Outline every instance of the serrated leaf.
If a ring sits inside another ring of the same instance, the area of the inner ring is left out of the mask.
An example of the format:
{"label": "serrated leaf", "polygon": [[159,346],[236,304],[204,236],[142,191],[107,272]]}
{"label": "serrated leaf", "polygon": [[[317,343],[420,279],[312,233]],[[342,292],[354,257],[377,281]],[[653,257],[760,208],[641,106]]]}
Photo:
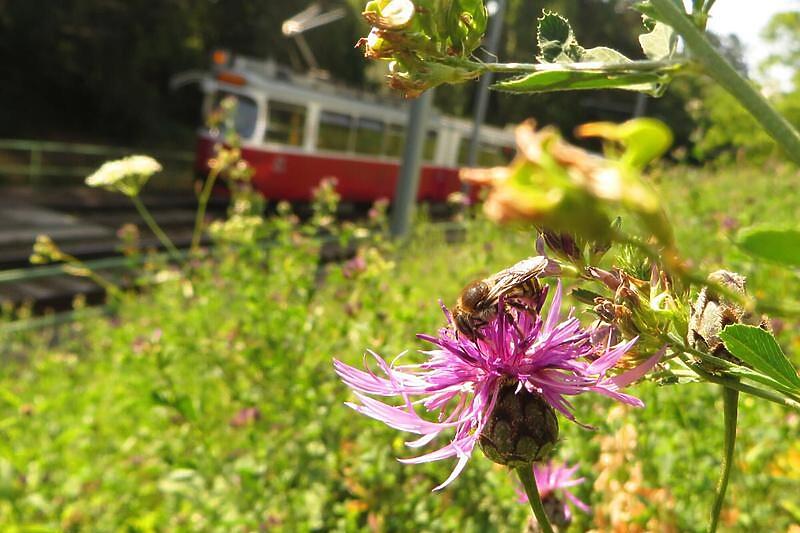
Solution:
{"label": "serrated leaf", "polygon": [[795,390],[800,390],[800,377],[791,363],[785,355],[773,335],[758,327],[739,324],[728,325],[719,335],[729,353],[749,364],[755,369],[772,378],[779,383]]}
{"label": "serrated leaf", "polygon": [[652,60],[670,59],[675,53],[677,46],[677,36],[671,27],[661,22],[657,22],[652,30],[639,36],[639,42],[646,56]]}
{"label": "serrated leaf", "polygon": [[736,244],[751,256],[795,268],[800,268],[800,229],[792,229],[772,227],[756,227],[741,230],[737,235]]}
{"label": "serrated leaf", "polygon": [[663,79],[661,75],[654,73],[628,73],[614,74],[598,71],[573,70],[566,69],[539,72],[498,82],[491,87],[496,90],[517,93],[536,93],[568,90],[609,89],[613,88],[646,92],[652,94],[658,94],[662,86]]}
{"label": "serrated leaf", "polygon": [[539,61],[548,63],[580,61],[583,54],[583,48],[579,45],[572,29],[567,19],[553,12],[544,11],[542,17],[538,19],[537,42],[541,53],[536,57]]}

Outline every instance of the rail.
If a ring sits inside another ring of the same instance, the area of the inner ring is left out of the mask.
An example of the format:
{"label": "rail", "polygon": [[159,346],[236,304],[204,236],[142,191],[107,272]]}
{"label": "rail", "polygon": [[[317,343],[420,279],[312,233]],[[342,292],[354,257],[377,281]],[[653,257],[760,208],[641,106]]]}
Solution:
{"label": "rail", "polygon": [[137,153],[142,153],[152,156],[161,162],[165,169],[163,175],[168,176],[170,180],[159,179],[157,181],[174,183],[175,176],[191,178],[194,153],[187,151],[126,147],[89,144],[11,139],[0,139],[0,183],[37,186],[70,184],[70,180],[76,178],[84,178],[93,172],[105,161]]}

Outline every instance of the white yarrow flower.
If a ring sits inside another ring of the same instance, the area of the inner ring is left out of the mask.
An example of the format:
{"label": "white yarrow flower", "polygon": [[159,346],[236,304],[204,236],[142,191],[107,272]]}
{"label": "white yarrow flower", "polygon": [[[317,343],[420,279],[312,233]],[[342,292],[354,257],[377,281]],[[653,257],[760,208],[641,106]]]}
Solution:
{"label": "white yarrow flower", "polygon": [[117,160],[106,162],[95,172],[86,179],[85,183],[92,187],[101,187],[114,192],[120,192],[128,196],[135,196],[154,173],[161,171],[162,167],[156,160],[148,156],[140,155],[134,155]]}

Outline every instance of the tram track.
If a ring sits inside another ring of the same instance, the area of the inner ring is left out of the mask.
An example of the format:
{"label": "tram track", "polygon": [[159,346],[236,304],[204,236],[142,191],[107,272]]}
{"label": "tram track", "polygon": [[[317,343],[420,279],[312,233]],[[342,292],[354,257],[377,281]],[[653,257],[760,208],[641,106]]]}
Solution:
{"label": "tram track", "polygon": [[[117,279],[134,266],[122,253],[119,229],[128,224],[135,228],[137,249],[159,251],[162,245],[142,222],[134,207],[124,198],[101,191],[85,191],[68,189],[45,191],[21,188],[1,190],[0,195],[0,304],[7,307],[28,306],[34,314],[70,308],[75,295],[84,294],[89,304],[103,301],[104,290],[88,278],[66,274],[62,265],[31,265],[29,260],[36,237],[43,234],[51,238],[61,251],[80,260],[103,275],[125,284],[126,279]],[[143,197],[144,201],[161,227],[178,248],[189,248],[192,236],[196,205],[191,193],[160,193]],[[224,203],[214,203],[209,210],[210,218],[220,217],[224,212]]]}
{"label": "tram track", "polygon": [[[118,229],[125,224],[135,224],[139,233],[137,249],[163,254],[159,241],[147,230],[135,210],[115,196],[76,204],[65,195],[52,197],[37,197],[37,204],[10,200],[8,195],[0,195],[0,305],[7,307],[26,307],[36,322],[46,323],[48,314],[68,312],[79,294],[88,306],[104,303],[106,294],[102,287],[87,277],[70,274],[64,264],[30,265],[29,258],[37,235],[49,235],[62,251],[77,258],[88,268],[125,288],[138,288],[137,275],[145,261],[158,260],[158,255],[146,252],[129,257],[122,253]],[[182,253],[186,253],[191,243],[196,205],[184,196],[169,198],[155,196],[144,200],[154,217]],[[335,239],[326,239],[322,236],[319,260],[326,262],[345,260],[355,255],[355,245],[342,248]],[[224,217],[226,201],[213,203],[208,213],[211,219]],[[361,210],[344,207],[341,219],[359,219]],[[451,239],[458,239],[464,228],[454,224],[447,229]]]}

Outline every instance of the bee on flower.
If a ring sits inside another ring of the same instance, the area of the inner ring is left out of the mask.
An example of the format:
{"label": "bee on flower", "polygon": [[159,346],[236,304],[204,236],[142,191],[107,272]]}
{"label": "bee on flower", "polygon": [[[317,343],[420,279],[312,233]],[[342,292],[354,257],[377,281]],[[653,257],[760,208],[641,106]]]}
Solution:
{"label": "bee on flower", "polygon": [[[546,459],[558,438],[557,412],[571,421],[577,421],[569,397],[591,392],[603,395],[633,406],[644,406],[638,398],[620,390],[643,376],[658,362],[659,353],[637,367],[615,376],[609,374],[616,364],[635,344],[635,339],[611,345],[609,341],[597,345],[593,328],[584,328],[571,311],[564,319],[561,314],[562,289],[559,281],[547,313],[542,313],[546,298],[533,306],[510,306],[501,298],[497,311],[475,337],[459,335],[451,313],[444,309],[448,324],[436,336],[417,335],[432,346],[422,363],[399,364],[397,359],[390,363],[374,352],[370,352],[381,374],[369,369],[361,370],[334,359],[335,371],[353,391],[357,400],[347,404],[355,410],[399,430],[420,435],[418,439],[405,443],[411,448],[419,448],[431,443],[445,432],[453,432],[449,443],[434,451],[400,461],[413,464],[456,458],[457,462],[449,477],[434,489],[439,490],[453,482],[466,466],[477,443],[491,460],[515,468]],[[420,407],[435,415],[435,421],[426,419],[416,411]],[[373,396],[398,399],[397,404],[376,400]]]}

